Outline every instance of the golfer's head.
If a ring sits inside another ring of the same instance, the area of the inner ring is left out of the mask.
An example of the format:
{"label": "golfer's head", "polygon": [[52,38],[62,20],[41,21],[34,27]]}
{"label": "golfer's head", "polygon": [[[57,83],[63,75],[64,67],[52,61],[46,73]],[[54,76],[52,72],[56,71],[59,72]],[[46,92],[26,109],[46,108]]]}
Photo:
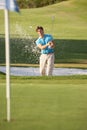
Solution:
{"label": "golfer's head", "polygon": [[42,26],[37,26],[36,31],[37,32],[39,36],[43,36],[44,34],[44,30]]}

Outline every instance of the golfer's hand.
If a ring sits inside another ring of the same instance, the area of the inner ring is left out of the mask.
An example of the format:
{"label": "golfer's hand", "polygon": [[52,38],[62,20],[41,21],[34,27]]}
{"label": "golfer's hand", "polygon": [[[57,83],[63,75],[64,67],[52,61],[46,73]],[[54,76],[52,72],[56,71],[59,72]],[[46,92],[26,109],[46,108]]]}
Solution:
{"label": "golfer's hand", "polygon": [[50,46],[50,43],[49,42],[45,45]]}
{"label": "golfer's hand", "polygon": [[51,41],[47,43],[49,44],[48,45],[53,48],[54,48],[54,43],[55,42]]}

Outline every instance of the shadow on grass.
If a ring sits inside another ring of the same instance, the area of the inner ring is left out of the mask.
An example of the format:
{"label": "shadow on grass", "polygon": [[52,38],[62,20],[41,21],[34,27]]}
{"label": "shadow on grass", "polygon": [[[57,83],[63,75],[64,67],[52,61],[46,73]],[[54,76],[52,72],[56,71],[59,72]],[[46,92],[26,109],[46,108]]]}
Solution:
{"label": "shadow on grass", "polygon": [[[56,46],[55,49],[55,63],[87,63],[87,40],[81,40],[65,39],[55,39]],[[35,43],[35,39],[16,38],[11,38],[10,41],[10,59],[11,63],[29,64],[35,64],[39,63],[39,59],[40,53],[39,49],[37,48]],[[1,37],[0,40],[0,63],[5,63],[5,40],[4,38],[0,36]]]}

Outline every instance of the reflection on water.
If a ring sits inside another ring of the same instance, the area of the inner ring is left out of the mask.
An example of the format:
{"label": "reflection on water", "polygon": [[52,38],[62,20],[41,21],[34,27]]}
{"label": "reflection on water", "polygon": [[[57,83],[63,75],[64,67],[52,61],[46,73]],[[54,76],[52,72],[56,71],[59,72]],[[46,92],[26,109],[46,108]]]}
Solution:
{"label": "reflection on water", "polygon": [[[14,76],[40,76],[39,69],[40,68],[28,67],[11,67],[10,70],[10,74]],[[53,76],[58,76],[73,75],[87,75],[87,69],[82,69],[68,68],[54,68],[53,72]],[[4,66],[0,66],[0,72],[2,72],[6,73],[6,67]]]}

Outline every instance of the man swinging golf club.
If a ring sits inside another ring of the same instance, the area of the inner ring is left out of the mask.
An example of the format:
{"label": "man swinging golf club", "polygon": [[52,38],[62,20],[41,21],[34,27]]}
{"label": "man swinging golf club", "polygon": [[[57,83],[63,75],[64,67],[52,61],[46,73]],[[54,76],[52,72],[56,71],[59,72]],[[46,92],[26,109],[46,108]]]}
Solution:
{"label": "man swinging golf club", "polygon": [[[36,31],[38,33],[39,37],[36,41],[36,45],[40,48],[38,49],[41,49],[40,64],[40,73],[43,77],[44,75],[51,76],[52,75],[54,64],[54,47],[55,47],[52,35],[46,34],[45,35],[43,27],[39,26],[37,26]],[[46,69],[47,66],[47,71]]]}

